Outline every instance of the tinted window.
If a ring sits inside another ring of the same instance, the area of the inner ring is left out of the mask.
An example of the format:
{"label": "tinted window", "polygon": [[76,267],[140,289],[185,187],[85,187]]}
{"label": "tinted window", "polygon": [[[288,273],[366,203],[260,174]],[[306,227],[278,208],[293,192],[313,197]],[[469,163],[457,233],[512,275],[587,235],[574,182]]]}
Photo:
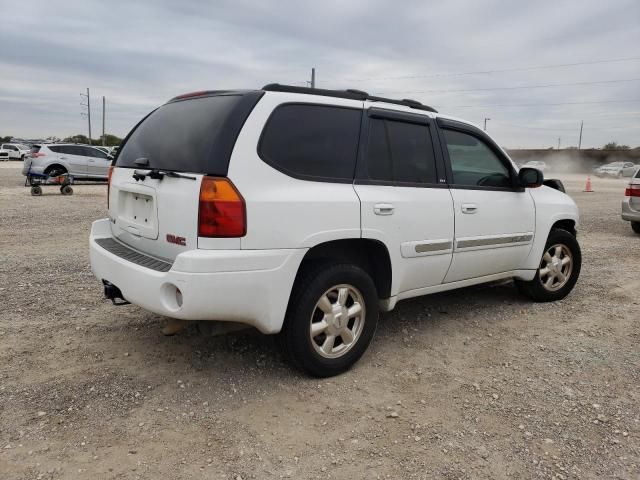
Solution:
{"label": "tinted window", "polygon": [[12,145],[6,145],[5,148],[6,149],[14,151],[18,150],[16,149],[18,148]]}
{"label": "tinted window", "polygon": [[[50,145],[49,147],[48,145],[48,149],[56,153],[62,153],[61,149],[63,148],[60,146],[54,146]],[[33,147],[32,149],[32,153],[37,153],[38,150],[39,152],[40,147],[38,146],[36,151],[35,149],[35,152]]]}
{"label": "tinted window", "polygon": [[106,159],[107,155],[99,149],[90,147],[83,147],[83,151],[84,151],[83,155],[97,158]]}
{"label": "tinted window", "polygon": [[373,180],[396,182],[427,183],[436,183],[435,158],[428,126],[424,125],[384,119],[371,119],[366,154],[366,171],[365,178]]}
{"label": "tinted window", "polygon": [[238,134],[251,110],[261,95],[249,93],[245,95],[218,95],[171,102],[160,107],[143,120],[131,134],[119,152],[116,165],[120,167],[141,168],[133,163],[140,158],[148,159],[149,167],[177,171],[226,175],[230,156]]}
{"label": "tinted window", "polygon": [[497,187],[511,187],[509,169],[504,165],[493,151],[481,140],[469,134],[451,130],[444,130],[444,134],[453,172],[453,183],[457,185]]}
{"label": "tinted window", "polygon": [[83,156],[85,155],[84,151],[84,147],[77,145],[65,145],[57,147],[59,148],[59,153],[71,155],[79,155]]}
{"label": "tinted window", "polygon": [[266,125],[260,145],[260,155],[266,162],[287,173],[307,177],[317,177],[339,179],[353,179],[358,143],[361,115],[361,110],[327,106],[290,104],[282,106],[276,109]]}

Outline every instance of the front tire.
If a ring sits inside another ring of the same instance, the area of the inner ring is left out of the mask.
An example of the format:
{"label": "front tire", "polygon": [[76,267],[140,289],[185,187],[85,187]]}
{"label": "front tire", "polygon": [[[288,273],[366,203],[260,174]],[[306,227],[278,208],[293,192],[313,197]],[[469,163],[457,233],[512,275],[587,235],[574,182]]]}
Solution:
{"label": "front tire", "polygon": [[285,354],[296,367],[313,376],[320,377],[330,377],[348,370],[365,352],[374,335],[378,319],[378,298],[375,286],[369,275],[357,265],[321,263],[306,267],[296,280],[291,297],[283,328],[278,338],[279,343]]}
{"label": "front tire", "polygon": [[631,227],[634,232],[638,234],[640,234],[640,222],[631,221]]}
{"label": "front tire", "polygon": [[521,293],[537,302],[550,302],[565,298],[574,287],[579,277],[581,266],[581,252],[580,247],[574,235],[562,229],[552,229],[547,240],[543,256],[539,267],[533,280],[529,281],[515,280],[516,285]]}

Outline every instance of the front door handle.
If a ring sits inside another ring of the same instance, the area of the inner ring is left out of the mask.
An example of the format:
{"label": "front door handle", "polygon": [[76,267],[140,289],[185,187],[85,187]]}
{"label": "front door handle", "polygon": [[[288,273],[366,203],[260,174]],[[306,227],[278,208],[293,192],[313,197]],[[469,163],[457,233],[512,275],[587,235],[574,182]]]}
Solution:
{"label": "front door handle", "polygon": [[375,204],[374,207],[374,213],[377,215],[392,215],[394,212],[394,206],[391,204],[383,203],[379,203],[381,204]]}
{"label": "front door handle", "polygon": [[466,204],[462,204],[461,211],[466,214],[472,214],[476,213],[478,209],[477,205],[468,203]]}

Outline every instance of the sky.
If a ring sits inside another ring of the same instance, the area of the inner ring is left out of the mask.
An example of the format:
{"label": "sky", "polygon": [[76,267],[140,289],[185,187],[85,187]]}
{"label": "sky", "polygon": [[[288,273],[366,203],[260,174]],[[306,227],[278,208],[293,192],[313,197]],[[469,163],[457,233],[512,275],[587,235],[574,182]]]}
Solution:
{"label": "sky", "polygon": [[306,86],[312,66],[316,68],[317,88],[354,88],[389,97],[416,99],[443,112],[483,126],[487,117],[487,131],[506,148],[542,148],[577,145],[581,120],[584,124],[582,147],[599,147],[611,141],[640,147],[640,0],[520,1],[495,0],[403,1],[354,0],[293,1],[201,0],[79,0],[0,0],[0,11],[4,12],[0,38],[0,134],[26,138],[61,137],[88,132],[80,94],[91,88],[92,137],[101,135],[102,96],[106,96],[106,131],[122,137],[148,112],[180,93],[206,89],[258,88],[272,82]]}

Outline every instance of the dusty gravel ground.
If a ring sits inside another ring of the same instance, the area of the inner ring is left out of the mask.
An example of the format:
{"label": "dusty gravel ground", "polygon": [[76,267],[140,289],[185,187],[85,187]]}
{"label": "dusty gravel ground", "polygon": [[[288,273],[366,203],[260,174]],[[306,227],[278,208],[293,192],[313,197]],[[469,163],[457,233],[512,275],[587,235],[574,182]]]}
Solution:
{"label": "dusty gravel ground", "polygon": [[91,221],[105,216],[105,185],[78,186],[73,197],[62,197],[54,188],[38,199],[22,187],[18,164],[0,164],[0,475],[1,479],[318,478],[349,479],[498,478],[640,478],[640,239],[620,217],[620,201],[625,181],[594,179],[595,193],[582,193],[584,176],[569,177],[567,186],[583,212],[579,235],[584,257],[583,271],[574,293],[556,304],[533,304],[519,296],[510,282],[504,282],[402,302],[394,312],[383,315],[374,341],[356,368],[338,378],[317,381],[290,369],[277,352],[272,338],[249,332],[207,338],[194,326],[174,337],[163,337],[159,329],[168,321],[132,306],[115,308],[101,298],[101,287],[89,271],[87,239]]}

